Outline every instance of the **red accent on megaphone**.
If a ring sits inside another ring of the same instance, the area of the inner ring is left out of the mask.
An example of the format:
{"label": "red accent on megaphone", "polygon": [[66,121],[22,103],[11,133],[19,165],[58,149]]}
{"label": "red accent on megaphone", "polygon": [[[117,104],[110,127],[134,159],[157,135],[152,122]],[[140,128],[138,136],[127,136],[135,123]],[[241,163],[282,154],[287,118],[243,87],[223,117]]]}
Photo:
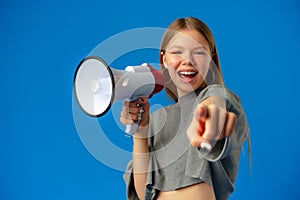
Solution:
{"label": "red accent on megaphone", "polygon": [[164,87],[164,78],[162,72],[159,70],[155,70],[151,65],[147,64],[147,65],[149,68],[155,80],[155,87],[152,93],[149,97],[151,98],[153,95],[154,94],[155,94],[161,91]]}

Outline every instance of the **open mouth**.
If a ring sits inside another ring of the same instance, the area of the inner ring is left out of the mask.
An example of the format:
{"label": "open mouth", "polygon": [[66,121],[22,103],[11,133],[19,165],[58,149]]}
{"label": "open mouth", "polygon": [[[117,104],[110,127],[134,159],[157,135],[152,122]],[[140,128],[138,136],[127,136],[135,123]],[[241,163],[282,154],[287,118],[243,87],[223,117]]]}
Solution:
{"label": "open mouth", "polygon": [[191,81],[195,78],[198,73],[197,71],[179,71],[178,74],[180,78],[187,81]]}

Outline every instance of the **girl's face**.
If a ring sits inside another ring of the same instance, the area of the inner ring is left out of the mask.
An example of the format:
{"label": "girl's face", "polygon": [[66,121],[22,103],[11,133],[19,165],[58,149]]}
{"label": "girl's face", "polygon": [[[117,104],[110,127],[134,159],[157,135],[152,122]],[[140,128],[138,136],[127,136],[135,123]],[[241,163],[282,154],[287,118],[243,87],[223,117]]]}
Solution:
{"label": "girl's face", "polygon": [[182,30],[176,34],[168,44],[166,48],[165,54],[163,56],[163,64],[168,70],[170,76],[177,89],[179,97],[189,93],[205,85],[205,78],[210,65],[211,59],[211,54],[208,43],[204,37],[200,33],[195,30]]}

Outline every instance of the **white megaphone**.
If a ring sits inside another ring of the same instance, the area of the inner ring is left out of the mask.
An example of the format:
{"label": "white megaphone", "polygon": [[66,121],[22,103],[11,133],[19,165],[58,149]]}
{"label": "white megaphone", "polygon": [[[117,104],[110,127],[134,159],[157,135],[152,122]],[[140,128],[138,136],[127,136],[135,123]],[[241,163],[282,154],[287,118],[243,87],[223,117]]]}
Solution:
{"label": "white megaphone", "polygon": [[[126,99],[130,101],[134,101],[141,97],[146,97],[150,98],[154,94],[160,92],[164,86],[164,81],[162,73],[158,70],[154,70],[149,64],[143,64],[140,66],[129,66],[124,69],[126,70],[119,70],[111,68],[100,58],[95,56],[90,56],[81,61],[76,70],[74,78],[74,90],[76,99],[81,109],[88,115],[94,117],[99,117],[105,114],[110,108],[112,103],[122,99]],[[137,130],[139,121],[138,120],[132,125],[126,125],[126,133],[133,135]]]}

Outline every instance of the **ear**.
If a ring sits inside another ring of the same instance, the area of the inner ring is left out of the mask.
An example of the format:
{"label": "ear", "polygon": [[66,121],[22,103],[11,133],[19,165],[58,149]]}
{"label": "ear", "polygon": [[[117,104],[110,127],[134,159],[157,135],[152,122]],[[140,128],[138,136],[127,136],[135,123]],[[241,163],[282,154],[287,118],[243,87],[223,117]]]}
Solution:
{"label": "ear", "polygon": [[168,66],[166,61],[166,57],[163,53],[162,57],[163,65],[164,65],[167,70],[169,68],[166,66]]}

